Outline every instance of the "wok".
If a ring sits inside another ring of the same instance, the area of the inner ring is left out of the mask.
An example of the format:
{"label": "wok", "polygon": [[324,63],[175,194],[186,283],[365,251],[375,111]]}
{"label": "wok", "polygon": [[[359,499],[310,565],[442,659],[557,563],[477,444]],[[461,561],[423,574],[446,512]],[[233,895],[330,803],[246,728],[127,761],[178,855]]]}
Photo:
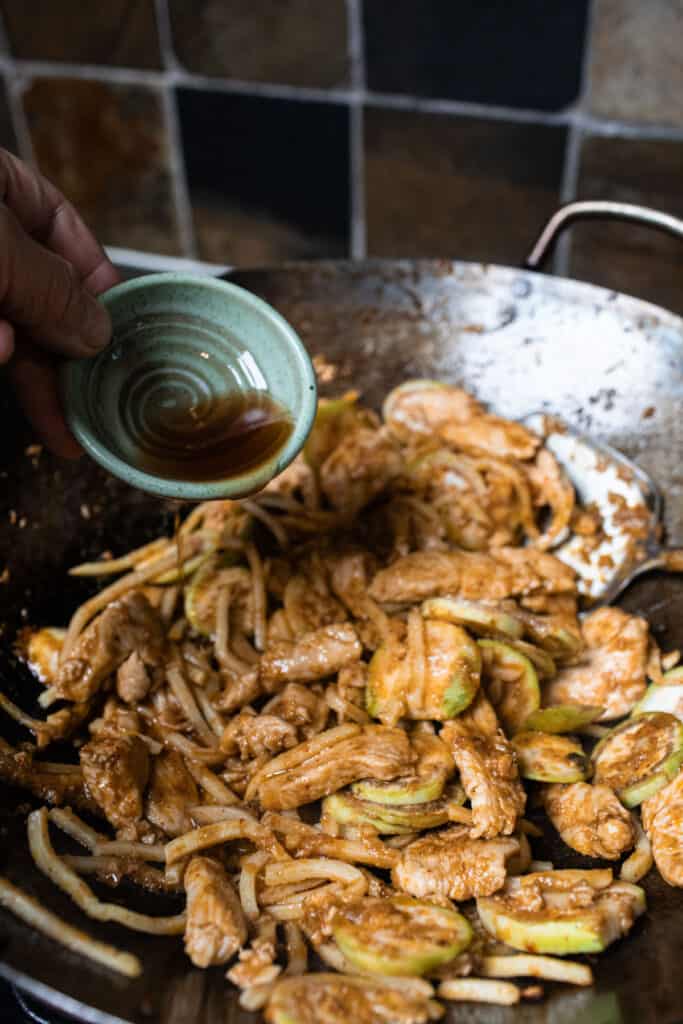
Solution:
{"label": "wok", "polygon": [[[428,376],[462,384],[504,416],[517,417],[545,408],[636,459],[659,485],[666,499],[665,522],[670,542],[683,544],[683,427],[680,413],[683,396],[683,319],[637,299],[585,284],[512,268],[444,260],[290,264],[273,269],[232,272],[228,277],[270,301],[297,328],[316,361],[323,395],[354,386],[376,407],[388,390],[407,378]],[[16,629],[27,623],[61,624],[85,597],[84,583],[66,577],[67,566],[97,556],[106,548],[124,552],[172,525],[173,506],[127,488],[87,461],[72,466],[26,450],[32,440],[6,389],[0,395],[2,426],[0,540],[10,579],[0,585],[0,686],[26,708],[31,704],[30,683],[11,653]],[[96,1024],[233,1024],[256,1019],[240,1010],[219,969],[204,972],[193,969],[177,940],[144,936],[89,921],[31,865],[25,837],[26,795],[5,786],[2,792],[0,871],[68,920],[137,953],[146,965],[142,978],[130,982],[75,956],[2,911],[0,915],[0,974],[62,1012]],[[645,881],[650,909],[629,937],[597,960],[595,989],[578,990],[548,986],[544,1003],[507,1009],[470,1005],[451,1007],[448,1019],[471,1022],[674,1024],[683,1020],[683,995],[678,974],[683,943],[683,891],[670,889],[655,872]],[[646,614],[665,649],[683,645],[683,579],[653,575],[637,582],[622,600],[623,607]],[[683,222],[659,214],[611,204],[576,204],[557,213],[531,254],[536,267],[561,226],[573,217],[597,214],[635,216],[683,236]],[[550,846],[534,851],[568,867],[590,864],[585,859],[556,851]],[[144,909],[148,899],[122,886],[122,898]],[[19,738],[7,720],[0,728],[12,742]]]}

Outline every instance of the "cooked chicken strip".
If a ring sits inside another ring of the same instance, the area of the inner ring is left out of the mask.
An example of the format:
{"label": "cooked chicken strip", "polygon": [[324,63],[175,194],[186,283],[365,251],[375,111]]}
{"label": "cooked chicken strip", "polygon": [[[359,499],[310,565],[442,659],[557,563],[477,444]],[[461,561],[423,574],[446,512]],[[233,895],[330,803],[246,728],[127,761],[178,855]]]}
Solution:
{"label": "cooked chicken strip", "polygon": [[500,600],[504,598],[536,591],[553,593],[574,592],[574,575],[571,569],[549,554],[531,549],[500,548],[493,553],[456,551],[446,552],[416,552],[399,559],[374,577],[369,589],[370,596],[380,602],[402,603],[413,602],[440,595],[456,595],[468,599]]}
{"label": "cooked chicken strip", "polygon": [[434,381],[413,381],[393,390],[386,400],[383,412],[384,418],[392,433],[405,442],[434,435],[441,436],[441,429],[448,424],[462,424],[484,414],[484,408],[475,398],[462,389]]}
{"label": "cooked chicken strip", "polygon": [[382,428],[378,430],[367,427],[360,427],[349,434],[338,444],[325,460],[320,468],[320,481],[321,489],[333,507],[343,512],[345,516],[351,517],[383,491],[386,486],[401,470],[402,460],[400,450],[391,435]]}
{"label": "cooked chicken strip", "polygon": [[149,777],[150,763],[148,748],[140,737],[129,735],[117,737],[104,733],[91,740],[80,749],[80,761],[83,774],[88,790],[107,818],[116,827],[123,827],[141,818],[143,811],[143,793]]}
{"label": "cooked chicken strip", "polygon": [[185,765],[183,758],[177,751],[166,750],[152,760],[149,786],[145,803],[145,817],[169,836],[175,837],[189,830],[192,826],[188,808],[199,804],[199,793],[195,782]]}
{"label": "cooked chicken strip", "polygon": [[683,887],[683,770],[673,780],[651,797],[644,801],[641,808],[643,825],[652,845],[652,852],[657,868],[664,879],[669,885]]}
{"label": "cooked chicken strip", "polygon": [[313,631],[294,641],[280,641],[272,644],[261,658],[260,678],[266,692],[274,693],[290,682],[307,683],[332,675],[345,666],[359,660],[362,650],[355,628],[349,623],[336,623]]}
{"label": "cooked chicken strip", "polygon": [[151,685],[151,680],[143,659],[137,651],[133,651],[119,667],[117,673],[116,689],[119,696],[125,703],[136,703],[145,699]]}
{"label": "cooked chicken strip", "polygon": [[408,774],[416,759],[407,735],[402,729],[379,726],[358,726],[346,725],[328,731],[300,745],[272,760],[252,778],[245,799],[258,800],[264,809],[281,810],[294,808],[328,795],[361,778],[387,780]]}
{"label": "cooked chicken strip", "polygon": [[450,748],[461,777],[461,781],[472,807],[472,826],[469,834],[472,839],[482,838],[491,839],[501,835],[508,835],[514,832],[518,816],[524,811],[526,795],[518,776],[516,756],[512,747],[499,727],[494,710],[481,690],[470,707],[454,720],[447,722],[439,735]]}
{"label": "cooked chicken strip", "polygon": [[582,629],[585,648],[578,664],[563,669],[545,690],[545,698],[548,705],[565,704],[577,704],[601,706],[605,709],[600,720],[611,720],[627,714],[644,694],[647,684],[646,671],[648,655],[648,624],[644,618],[629,615],[617,607],[603,607],[588,615],[583,622]]}
{"label": "cooked chicken strip", "polygon": [[263,707],[262,713],[276,715],[296,728],[299,743],[324,730],[330,711],[329,707],[319,691],[321,688],[316,686],[310,687],[295,683],[290,683]]}
{"label": "cooked chicken strip", "polygon": [[193,856],[186,870],[184,880],[187,897],[187,921],[185,931],[185,951],[195,965],[203,968],[216,964],[224,964],[232,958],[247,940],[247,925],[238,895],[221,865],[214,860],[201,856]]}
{"label": "cooked chicken strip", "polygon": [[66,659],[60,666],[55,687],[56,696],[67,700],[83,702],[94,694],[106,678],[122,664],[133,651],[137,651],[145,664],[161,664],[165,641],[162,622],[158,614],[141,593],[133,592],[112,603],[86,627]]}
{"label": "cooked chicken strip", "polygon": [[635,829],[630,815],[611,788],[602,784],[593,785],[583,782],[567,784],[553,784],[542,787],[542,800],[550,820],[566,844],[578,852],[590,857],[615,860],[634,846],[636,838]]}
{"label": "cooked chicken strip", "polygon": [[246,708],[233,718],[225,728],[220,743],[221,749],[228,755],[238,754],[243,761],[249,761],[255,757],[260,757],[266,754],[271,757],[294,746],[299,742],[296,727],[277,715],[264,713],[258,714],[251,709]]}
{"label": "cooked chicken strip", "polygon": [[0,780],[24,788],[42,800],[54,806],[69,805],[97,814],[100,808],[92,799],[85,786],[82,772],[74,766],[66,765],[63,773],[41,769],[41,762],[34,760],[32,752],[27,750],[15,750],[0,739]]}
{"label": "cooked chicken strip", "polygon": [[291,636],[301,635],[331,624],[343,621],[346,617],[344,608],[329,592],[324,580],[318,574],[312,575],[301,573],[293,576],[286,583],[283,596],[284,611]]}
{"label": "cooked chicken strip", "polygon": [[471,839],[468,826],[456,826],[441,832],[434,832],[416,840],[403,850],[398,864],[392,871],[392,883],[415,897],[446,896],[458,901],[492,894],[501,888],[506,880],[506,861],[520,851],[519,842],[516,838]]}
{"label": "cooked chicken strip", "polygon": [[449,422],[442,425],[437,433],[450,446],[466,452],[483,453],[501,458],[526,460],[532,459],[540,444],[540,439],[518,423],[488,414],[483,414],[474,417],[465,423]]}

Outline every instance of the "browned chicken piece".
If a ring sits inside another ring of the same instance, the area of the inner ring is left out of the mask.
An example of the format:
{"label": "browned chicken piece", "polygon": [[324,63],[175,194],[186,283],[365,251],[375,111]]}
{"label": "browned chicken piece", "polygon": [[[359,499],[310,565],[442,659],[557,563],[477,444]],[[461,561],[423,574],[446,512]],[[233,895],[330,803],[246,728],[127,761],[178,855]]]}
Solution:
{"label": "browned chicken piece", "polygon": [[122,704],[114,697],[109,697],[105,703],[101,717],[90,722],[89,729],[94,736],[104,732],[114,736],[137,734],[142,731],[141,715],[134,709]]}
{"label": "browned chicken piece", "polygon": [[203,856],[193,856],[185,872],[184,881],[187,898],[187,921],[185,929],[185,951],[195,965],[204,968],[212,965],[227,963],[247,940],[247,924],[238,895],[224,869],[218,862]]}
{"label": "browned chicken piece", "polygon": [[84,779],[90,793],[109,821],[116,827],[122,827],[141,818],[143,811],[143,793],[149,777],[150,763],[148,748],[140,737],[128,735],[117,737],[103,734],[91,740],[80,749],[80,761]]}
{"label": "browned chicken piece", "polygon": [[389,780],[409,773],[416,758],[407,735],[402,729],[382,726],[355,726],[348,724],[328,731],[278,756],[264,766],[250,781],[247,791],[247,800],[258,800],[263,808],[269,810],[282,810],[295,808],[326,796],[361,778]]}
{"label": "browned chicken piece", "polygon": [[250,708],[245,708],[227,724],[220,741],[220,747],[228,755],[238,754],[242,761],[248,761],[264,755],[274,756],[282,751],[293,747],[299,742],[296,727],[277,715],[264,713],[258,714]]}
{"label": "browned chicken piece", "polygon": [[653,856],[657,867],[664,880],[671,886],[683,887],[683,770],[675,778],[653,796],[644,801],[641,808],[643,825],[651,843]]}
{"label": "browned chicken piece", "polygon": [[144,662],[137,651],[133,651],[119,667],[117,672],[116,689],[118,696],[126,703],[132,704],[144,700],[151,686],[151,680]]}
{"label": "browned chicken piece", "polygon": [[267,622],[266,635],[266,647],[268,648],[279,641],[284,640],[290,641],[294,639],[294,634],[289,624],[284,608],[277,608],[270,616]]}
{"label": "browned chicken piece", "polygon": [[603,607],[588,615],[583,622],[582,631],[585,648],[578,663],[561,670],[557,677],[550,682],[545,692],[545,700],[549,705],[572,704],[602,706],[604,710],[600,720],[611,720],[627,714],[644,694],[647,684],[646,671],[648,656],[648,624],[644,618],[629,615],[617,607]]}
{"label": "browned chicken piece", "polygon": [[549,507],[551,514],[550,521],[541,537],[535,541],[536,546],[546,548],[564,537],[570,525],[575,507],[575,495],[573,486],[554,456],[547,448],[541,448],[537,452],[533,463],[525,467],[532,492],[534,505],[538,508]]}
{"label": "browned chicken piece", "polygon": [[145,802],[145,818],[169,836],[174,837],[190,830],[193,825],[188,810],[200,802],[198,789],[179,752],[166,750],[152,760],[149,785]]}
{"label": "browned chicken piece", "polygon": [[64,765],[64,772],[41,770],[40,761],[34,761],[32,750],[16,750],[4,741],[0,739],[0,780],[27,790],[47,803],[56,806],[67,804],[95,814],[99,814],[99,807],[92,799],[84,785],[83,773],[76,765]]}
{"label": "browned chicken piece", "polygon": [[239,951],[238,961],[226,974],[227,979],[240,988],[250,988],[254,986],[271,984],[283,969],[274,963],[277,955],[277,946],[276,923],[272,918],[261,918],[256,927],[257,933],[249,945]]}
{"label": "browned chicken piece", "polygon": [[500,835],[509,835],[515,830],[517,819],[524,811],[526,796],[518,776],[517,762],[513,748],[498,725],[494,710],[480,690],[472,705],[457,718],[446,723],[440,734],[441,738],[450,748],[461,777],[461,781],[472,807],[472,826],[469,834],[472,839],[482,838],[492,839]]}
{"label": "browned chicken piece", "polygon": [[392,881],[395,886],[419,898],[438,895],[461,901],[480,896],[491,895],[503,886],[506,876],[506,862],[519,852],[520,847],[517,838],[471,839],[468,827],[458,825],[441,832],[433,832],[414,841],[401,852],[400,860],[392,872]]}
{"label": "browned chicken piece", "polygon": [[330,710],[318,686],[310,687],[295,683],[290,683],[263,707],[262,713],[275,715],[296,727],[298,742],[303,741],[323,731],[326,725]]}
{"label": "browned chicken piece", "polygon": [[303,917],[300,924],[311,943],[316,946],[332,936],[332,923],[337,910],[358,899],[354,893],[349,893],[346,887],[323,886],[304,898],[302,906],[303,910]]}
{"label": "browned chicken piece", "polygon": [[272,645],[262,656],[260,666],[260,677],[264,690],[268,693],[274,693],[290,682],[307,683],[333,675],[342,668],[360,659],[362,650],[355,628],[349,623],[335,623],[313,631],[294,641],[281,641]]}
{"label": "browned chicken piece", "polygon": [[400,559],[376,574],[369,588],[370,596],[381,603],[413,603],[433,596],[448,595],[474,600],[497,600],[538,590],[551,593],[574,592],[574,574],[570,569],[552,555],[529,548],[501,548],[492,553],[458,551],[444,552],[414,552]]}
{"label": "browned chicken piece", "polygon": [[388,483],[400,472],[402,465],[401,453],[395,441],[388,432],[361,426],[346,436],[327,457],[320,467],[320,482],[321,490],[332,506],[350,518],[384,490]]}
{"label": "browned chicken piece", "polygon": [[89,717],[93,709],[93,700],[89,699],[72,704],[48,715],[44,722],[35,729],[37,749],[42,749],[54,742],[70,738]]}
{"label": "browned chicken piece", "polygon": [[327,560],[330,571],[330,578],[332,590],[355,617],[365,618],[367,614],[369,581],[377,570],[377,560],[370,553],[360,550],[356,550],[330,555]]}
{"label": "browned chicken piece", "polygon": [[439,429],[439,435],[448,445],[466,452],[481,453],[501,458],[524,460],[533,458],[541,442],[539,438],[520,424],[490,414],[476,415],[467,422],[459,423],[453,421],[443,424]]}
{"label": "browned chicken piece", "polygon": [[602,784],[593,785],[583,782],[567,784],[553,784],[542,787],[543,804],[550,820],[566,844],[578,852],[590,857],[615,860],[634,846],[636,838],[635,829],[630,815],[611,788]]}
{"label": "browned chicken piece", "polygon": [[483,406],[472,396],[462,389],[436,382],[424,381],[415,386],[415,382],[394,390],[385,404],[384,417],[391,432],[405,442],[415,441],[436,434],[440,437],[442,428],[448,424],[462,424],[484,414]]}
{"label": "browned chicken piece", "polygon": [[137,651],[145,664],[154,665],[162,662],[165,640],[161,618],[141,593],[133,592],[112,603],[85,628],[66,659],[60,666],[55,687],[57,697],[72,701],[85,701],[97,691],[106,678],[122,664],[133,651]]}
{"label": "browned chicken piece", "polygon": [[262,688],[258,670],[254,668],[245,671],[238,675],[230,671],[226,671],[221,674],[225,684],[224,690],[218,702],[219,710],[229,713],[233,713],[252,702],[262,695]]}
{"label": "browned chicken piece", "polygon": [[360,661],[339,670],[337,681],[337,689],[341,698],[351,703],[363,707],[365,703],[365,689],[367,684],[368,668],[367,663]]}
{"label": "browned chicken piece", "polygon": [[347,617],[344,608],[330,593],[324,580],[317,574],[302,574],[293,575],[286,584],[283,596],[284,610],[288,624],[294,637],[310,632],[322,627],[343,621]]}

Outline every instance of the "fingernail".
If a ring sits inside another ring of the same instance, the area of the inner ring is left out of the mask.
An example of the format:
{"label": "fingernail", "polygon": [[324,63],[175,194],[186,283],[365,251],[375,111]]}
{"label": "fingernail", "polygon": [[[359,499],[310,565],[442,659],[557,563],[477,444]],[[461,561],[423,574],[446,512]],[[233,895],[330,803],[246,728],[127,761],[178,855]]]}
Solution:
{"label": "fingernail", "polygon": [[91,299],[88,303],[87,313],[84,319],[82,331],[82,337],[87,348],[94,352],[98,352],[108,344],[111,338],[112,328],[110,316],[106,308],[96,299]]}

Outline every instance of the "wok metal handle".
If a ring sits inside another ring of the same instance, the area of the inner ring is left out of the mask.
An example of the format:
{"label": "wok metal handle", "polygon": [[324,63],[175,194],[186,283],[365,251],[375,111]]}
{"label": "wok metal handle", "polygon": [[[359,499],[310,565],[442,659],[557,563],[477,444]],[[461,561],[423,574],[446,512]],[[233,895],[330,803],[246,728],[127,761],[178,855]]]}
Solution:
{"label": "wok metal handle", "polygon": [[525,262],[527,268],[533,270],[538,269],[551,251],[561,232],[574,221],[590,219],[610,219],[628,221],[660,230],[683,240],[683,220],[672,215],[640,205],[603,200],[587,200],[569,203],[559,208],[545,224]]}

